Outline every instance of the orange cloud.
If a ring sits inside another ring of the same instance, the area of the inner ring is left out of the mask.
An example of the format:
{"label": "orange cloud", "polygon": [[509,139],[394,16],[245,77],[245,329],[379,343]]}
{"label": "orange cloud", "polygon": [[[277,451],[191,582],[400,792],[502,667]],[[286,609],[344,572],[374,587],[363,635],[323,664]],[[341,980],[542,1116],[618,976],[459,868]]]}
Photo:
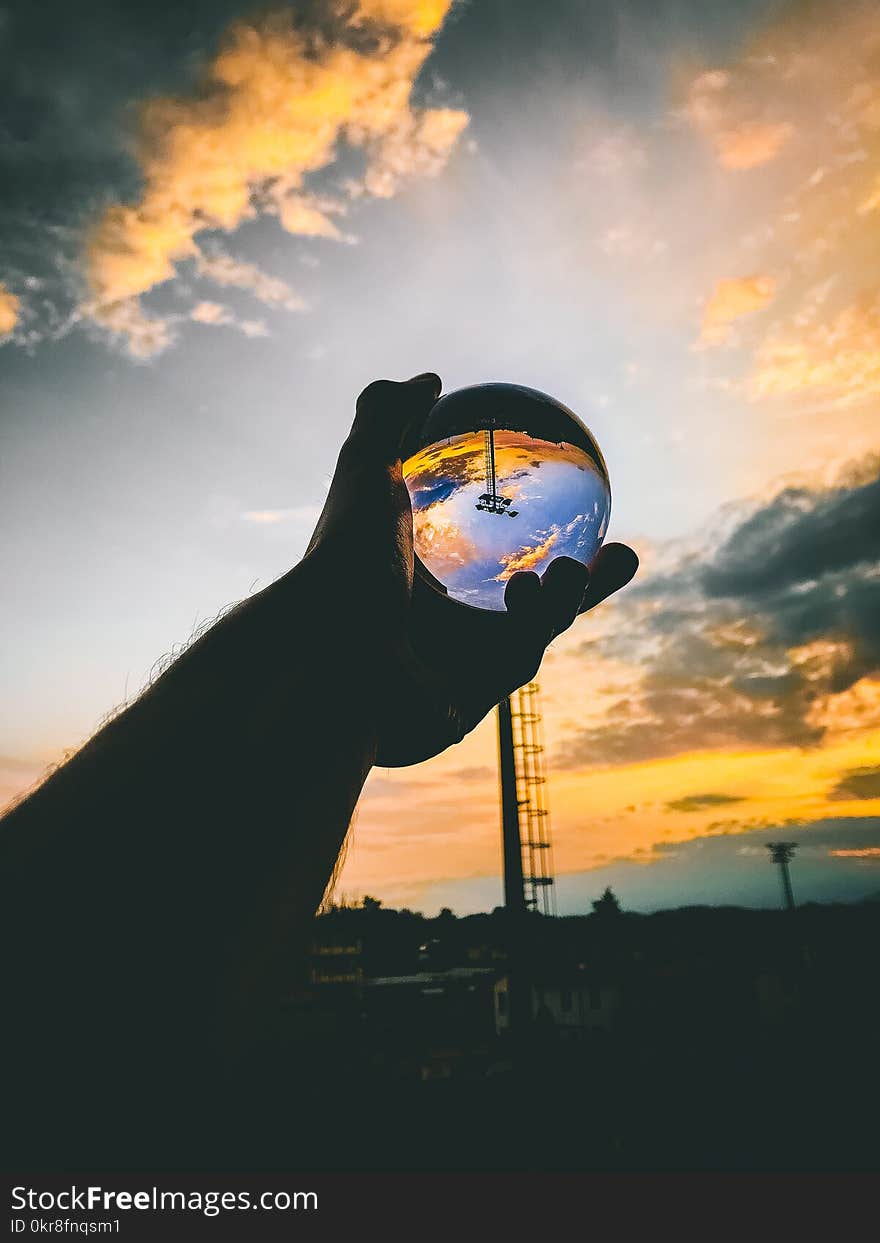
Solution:
{"label": "orange cloud", "polygon": [[818,697],[812,706],[808,718],[809,724],[821,730],[825,736],[838,740],[869,730],[880,731],[880,682],[867,677],[861,679],[846,690],[832,695]]}
{"label": "orange cloud", "polygon": [[736,170],[750,169],[773,160],[793,133],[793,127],[787,123],[771,124],[744,124],[740,128],[720,133],[715,137],[719,161],[723,167]]}
{"label": "orange cloud", "polygon": [[[138,202],[111,206],[94,228],[87,247],[86,272],[91,294],[86,310],[96,320],[118,334],[132,322],[134,350],[143,353],[147,343],[133,301],[174,276],[179,261],[200,257],[196,237],[206,229],[232,230],[261,211],[277,214],[284,229],[309,236],[339,237],[325,204],[303,192],[304,178],[334,163],[340,141],[362,148],[368,159],[361,192],[389,197],[407,175],[431,176],[440,171],[468,118],[465,113],[446,109],[412,110],[411,88],[432,47],[430,38],[443,21],[452,0],[363,0],[332,40],[305,33],[280,14],[258,25],[236,24],[207,71],[203,90],[195,96],[150,99],[141,109],[137,151],[145,187]],[[382,37],[369,45],[345,43],[345,31],[371,21],[382,23]],[[154,333],[154,349],[163,347],[162,333]]]}
{"label": "orange cloud", "polygon": [[741,171],[753,168],[773,160],[793,135],[794,127],[787,121],[763,119],[757,113],[761,109],[760,95],[743,90],[738,77],[720,69],[702,73],[691,85],[687,105],[687,113],[692,122],[712,142],[718,162],[726,169]]}
{"label": "orange cloud", "polygon": [[282,226],[287,232],[302,236],[340,239],[342,235],[328,213],[341,211],[340,205],[328,202],[320,202],[305,195],[289,194],[280,201],[278,211]]}
{"label": "orange cloud", "polygon": [[712,294],[705,305],[699,342],[705,346],[721,344],[729,337],[732,324],[742,317],[763,309],[772,301],[776,290],[776,283],[773,277],[765,275],[752,275],[744,277],[721,279],[716,284]]}
{"label": "orange cloud", "polygon": [[435,32],[441,25],[450,7],[451,0],[360,0],[358,11],[360,16],[392,26],[406,28],[416,36],[425,37]]}
{"label": "orange cloud", "polygon": [[442,505],[433,505],[414,514],[414,545],[416,553],[431,565],[433,572],[441,576],[459,569],[473,561],[477,556],[477,551],[472,542],[455,522],[441,513]]}
{"label": "orange cloud", "polygon": [[20,299],[9,290],[0,282],[0,339],[12,333],[19,319],[20,307]]}
{"label": "orange cloud", "polygon": [[777,329],[762,342],[756,353],[756,364],[751,380],[751,388],[754,396],[775,396],[808,392],[829,398],[837,404],[844,405],[876,398],[880,393],[880,285],[872,293],[834,313],[829,319],[815,323],[791,322]]}
{"label": "orange cloud", "polygon": [[500,558],[504,569],[496,577],[496,581],[505,582],[518,572],[523,571],[532,571],[548,557],[553,547],[557,543],[561,530],[556,528],[544,541],[537,545],[527,545],[522,547],[514,553],[505,554]]}

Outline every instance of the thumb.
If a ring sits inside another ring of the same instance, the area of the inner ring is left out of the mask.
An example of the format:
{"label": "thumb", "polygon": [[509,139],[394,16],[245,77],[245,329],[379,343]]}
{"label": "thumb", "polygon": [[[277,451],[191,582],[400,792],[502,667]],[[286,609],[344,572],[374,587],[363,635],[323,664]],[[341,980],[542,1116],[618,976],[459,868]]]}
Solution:
{"label": "thumb", "polygon": [[385,380],[374,381],[364,389],[357,400],[356,413],[349,440],[357,443],[360,452],[392,462],[400,456],[400,447],[404,432],[413,420],[425,416],[436,402],[442,389],[440,377],[433,373],[423,373],[404,382]]}

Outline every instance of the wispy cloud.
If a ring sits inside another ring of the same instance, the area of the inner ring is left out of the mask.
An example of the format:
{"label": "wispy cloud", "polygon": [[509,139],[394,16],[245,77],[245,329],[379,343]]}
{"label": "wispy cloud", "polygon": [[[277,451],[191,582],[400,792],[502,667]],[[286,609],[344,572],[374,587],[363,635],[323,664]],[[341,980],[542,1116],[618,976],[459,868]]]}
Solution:
{"label": "wispy cloud", "polygon": [[776,289],[776,282],[773,277],[766,275],[751,275],[743,277],[721,279],[717,283],[704,309],[700,338],[700,344],[705,346],[721,344],[728,339],[733,324],[743,317],[764,309],[773,299]]}
{"label": "wispy cloud", "polygon": [[715,792],[709,792],[689,795],[667,802],[666,806],[668,810],[672,811],[689,813],[736,803],[743,801],[741,797]]}
{"label": "wispy cloud", "polygon": [[225,287],[232,287],[246,291],[268,307],[296,311],[305,309],[305,301],[296,294],[287,282],[264,272],[257,265],[239,260],[216,250],[209,254],[198,253],[196,260],[196,269],[199,275]]}
{"label": "wispy cloud", "polygon": [[853,303],[816,322],[804,318],[804,308],[793,319],[769,333],[756,350],[755,368],[749,384],[757,397],[803,395],[826,399],[838,405],[856,404],[880,396],[880,286],[879,282],[875,290],[861,296]]}
{"label": "wispy cloud", "polygon": [[289,508],[254,510],[244,511],[241,515],[241,519],[246,522],[258,525],[271,526],[284,523],[314,523],[320,515],[320,507],[312,506],[298,506]]}
{"label": "wispy cloud", "polygon": [[131,298],[103,305],[95,317],[100,326],[113,338],[122,342],[130,355],[137,360],[144,361],[162,352],[172,344],[176,336],[175,325],[179,317],[154,315],[146,311],[137,299]]}
{"label": "wispy cloud", "polygon": [[223,327],[231,327],[249,338],[265,337],[269,335],[268,327],[263,320],[242,319],[232,312],[228,306],[209,300],[202,300],[191,308],[189,315],[190,320],[202,326]]}
{"label": "wispy cloud", "polygon": [[[877,211],[880,206],[880,14],[871,0],[853,0],[828,21],[825,10],[807,2],[788,5],[781,19],[768,25],[727,65],[710,67],[691,82],[684,114],[710,142],[725,180],[717,187],[728,199],[746,179],[752,199],[744,200],[742,212],[758,211],[752,230],[739,243],[761,275],[719,281],[705,307],[700,343],[717,344],[730,338],[733,322],[774,302],[775,319],[759,324],[752,369],[745,389],[754,400],[795,400],[839,408],[868,406],[880,391],[880,253],[876,245]],[[861,443],[848,446],[851,453],[878,440],[869,430],[856,433],[854,421],[848,425]],[[772,175],[756,171],[772,162]]]}
{"label": "wispy cloud", "polygon": [[202,301],[195,305],[190,312],[190,318],[196,322],[208,325],[220,325],[229,323],[232,318],[227,308],[220,304],[209,301]]}

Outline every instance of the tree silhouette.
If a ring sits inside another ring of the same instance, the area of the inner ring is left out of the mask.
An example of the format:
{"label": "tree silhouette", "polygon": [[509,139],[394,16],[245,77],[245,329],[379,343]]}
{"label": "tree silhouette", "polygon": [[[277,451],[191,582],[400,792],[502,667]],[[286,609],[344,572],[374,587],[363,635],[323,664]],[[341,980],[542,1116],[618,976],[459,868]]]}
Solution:
{"label": "tree silhouette", "polygon": [[595,914],[602,917],[611,917],[621,915],[622,911],[618,900],[611,887],[607,887],[600,898],[592,902],[592,907]]}

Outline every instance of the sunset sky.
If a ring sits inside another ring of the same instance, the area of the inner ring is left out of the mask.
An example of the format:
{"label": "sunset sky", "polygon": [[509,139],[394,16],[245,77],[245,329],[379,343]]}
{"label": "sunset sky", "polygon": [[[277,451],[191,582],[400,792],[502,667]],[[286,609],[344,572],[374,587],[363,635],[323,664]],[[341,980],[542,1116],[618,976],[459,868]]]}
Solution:
{"label": "sunset sky", "polygon": [[[226,605],[269,583],[303,554],[359,391],[372,379],[438,371],[447,389],[494,379],[549,391],[583,417],[606,454],[613,496],[610,537],[634,544],[643,564],[635,583],[552,645],[540,673],[560,911],[582,912],[609,882],[630,909],[708,902],[776,905],[779,891],[764,843],[781,838],[801,843],[792,872],[798,899],[859,899],[880,889],[880,3],[742,0],[357,0],[254,8],[232,1],[12,3],[0,4],[0,485],[4,602],[0,617],[0,803],[15,797],[145,683],[153,665]],[[371,774],[338,890],[430,912],[487,910],[502,900],[493,720],[459,746],[419,768]]]}

